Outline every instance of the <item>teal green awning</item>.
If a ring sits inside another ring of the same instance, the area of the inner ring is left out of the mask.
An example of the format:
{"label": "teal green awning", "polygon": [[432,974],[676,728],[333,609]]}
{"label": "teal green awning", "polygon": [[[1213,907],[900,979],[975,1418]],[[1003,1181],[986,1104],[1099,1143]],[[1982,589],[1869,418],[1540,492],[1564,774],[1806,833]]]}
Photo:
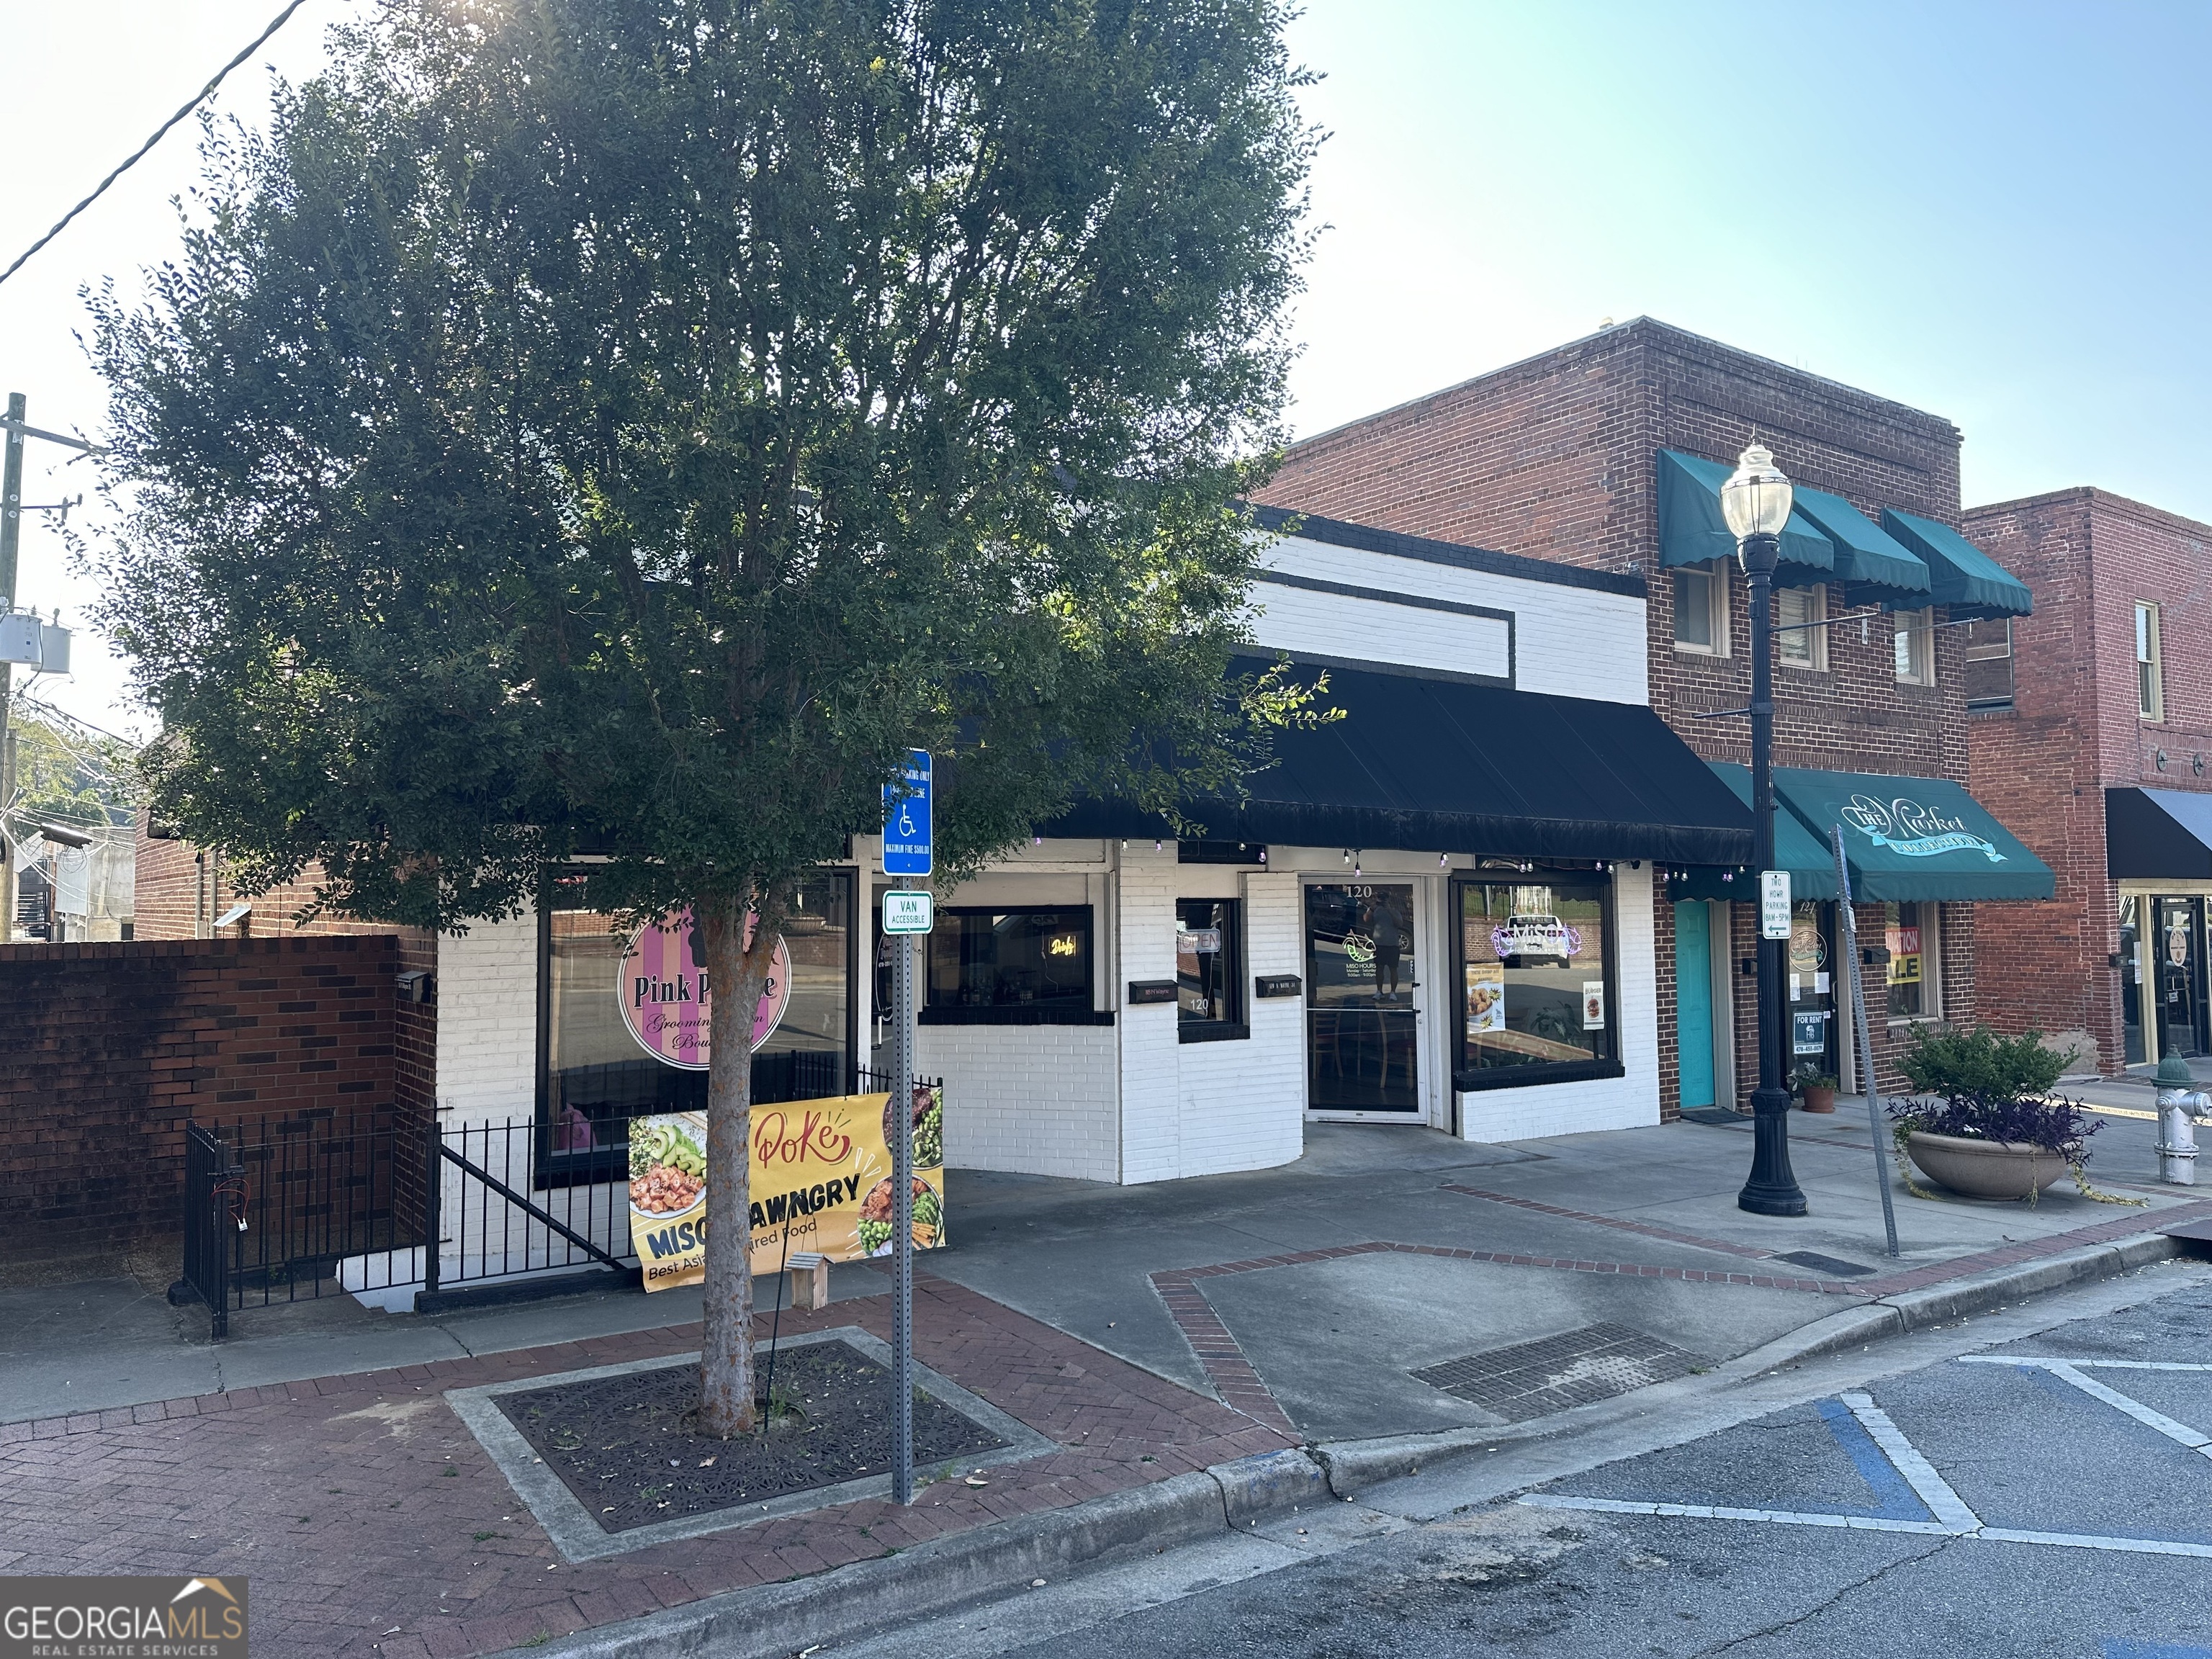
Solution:
{"label": "teal green awning", "polygon": [[[1721,506],[1720,489],[1734,469],[1727,465],[1662,448],[1657,453],[1661,565],[1668,568],[1736,557],[1737,542],[1728,528]],[[1781,537],[1782,569],[1775,578],[1778,586],[1802,586],[1830,580],[1836,562],[1832,541],[1794,509]]]}
{"label": "teal green awning", "polygon": [[[1790,872],[1795,898],[1833,901],[1837,894],[1832,854],[1782,803],[1778,788],[1774,811],[1777,866]],[[1758,897],[1756,874],[1747,867],[1733,872],[1699,866],[1673,878],[1668,890],[1672,898],[1735,899],[1754,903]],[[1739,763],[1708,761],[1707,764],[1747,808],[1752,800],[1750,769]],[[1733,874],[1732,881],[1722,878]]]}
{"label": "teal green awning", "polygon": [[1881,604],[1893,609],[1917,609],[1930,603],[1931,573],[1926,562],[1838,495],[1800,485],[1794,489],[1795,508],[1830,538],[1836,550],[1836,572],[1847,584],[1847,598],[1853,604]]}
{"label": "teal green awning", "polygon": [[[1775,768],[1772,775],[1776,802],[1776,866],[1790,871],[1796,898],[1832,900],[1838,896],[1829,828],[1842,824],[1854,898],[1865,902],[1977,901],[2050,899],[2056,887],[2052,872],[1956,782],[1943,779]],[[1674,898],[1756,899],[1755,872],[1743,872],[1724,883],[1718,870],[1697,869],[1672,878],[1668,891]],[[1749,769],[1739,763],[1706,763],[1747,806],[1751,794]]]}
{"label": "teal green awning", "polygon": [[1881,526],[1925,561],[1931,575],[1930,602],[1948,606],[1952,620],[2030,615],[2033,608],[2030,590],[1954,529],[1937,521],[1892,509],[1882,511]]}

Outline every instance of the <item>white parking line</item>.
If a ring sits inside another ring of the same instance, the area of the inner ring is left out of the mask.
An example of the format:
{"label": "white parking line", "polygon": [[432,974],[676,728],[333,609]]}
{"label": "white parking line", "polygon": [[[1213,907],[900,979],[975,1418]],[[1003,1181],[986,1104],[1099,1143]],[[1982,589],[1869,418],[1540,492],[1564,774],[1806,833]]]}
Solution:
{"label": "white parking line", "polygon": [[2212,1457],[2212,1437],[2087,1376],[2078,1367],[2086,1364],[2105,1364],[2130,1369],[2209,1370],[2212,1366],[2184,1366],[2153,1362],[2084,1362],[2047,1357],[1996,1356],[1964,1356],[1979,1363],[2004,1363],[2038,1369],[2104,1402],[2163,1436],[2209,1457]]}
{"label": "white parking line", "polygon": [[1935,1522],[1916,1522],[1874,1517],[1740,1508],[1530,1494],[1519,1500],[1523,1505],[1538,1508],[1687,1518],[1705,1518],[1847,1529],[1956,1536],[1954,1529]]}
{"label": "white parking line", "polygon": [[1847,1393],[1839,1396],[1938,1522],[1952,1531],[1966,1534],[1980,1528],[1982,1522],[1918,1451],[1914,1449],[1887,1414],[1864,1393]]}
{"label": "white parking line", "polygon": [[2063,1364],[2081,1368],[2116,1369],[2185,1372],[2212,1372],[2212,1364],[2148,1361],[2116,1358],[2061,1357],[1983,1353],[1958,1356],[1959,1362],[2037,1367]]}

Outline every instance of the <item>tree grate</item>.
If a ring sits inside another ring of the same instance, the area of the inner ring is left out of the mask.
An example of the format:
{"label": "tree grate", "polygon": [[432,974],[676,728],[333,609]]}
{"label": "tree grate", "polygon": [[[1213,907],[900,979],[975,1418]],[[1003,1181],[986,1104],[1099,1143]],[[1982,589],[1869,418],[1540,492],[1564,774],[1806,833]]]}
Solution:
{"label": "tree grate", "polygon": [[1701,1370],[1706,1363],[1696,1356],[1634,1329],[1607,1322],[1451,1360],[1409,1373],[1416,1379],[1482,1407],[1510,1422],[1523,1421],[1612,1397]]}

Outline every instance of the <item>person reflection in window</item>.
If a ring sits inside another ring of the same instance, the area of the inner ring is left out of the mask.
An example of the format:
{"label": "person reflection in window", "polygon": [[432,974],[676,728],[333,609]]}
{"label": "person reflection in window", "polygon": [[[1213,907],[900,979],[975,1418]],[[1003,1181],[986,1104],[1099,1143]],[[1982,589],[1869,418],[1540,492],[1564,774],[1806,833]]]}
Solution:
{"label": "person reflection in window", "polygon": [[1401,966],[1403,951],[1410,943],[1410,936],[1398,912],[1394,896],[1379,895],[1369,904],[1369,933],[1374,943],[1376,976],[1376,996],[1379,1001],[1384,995],[1395,996],[1399,994]]}

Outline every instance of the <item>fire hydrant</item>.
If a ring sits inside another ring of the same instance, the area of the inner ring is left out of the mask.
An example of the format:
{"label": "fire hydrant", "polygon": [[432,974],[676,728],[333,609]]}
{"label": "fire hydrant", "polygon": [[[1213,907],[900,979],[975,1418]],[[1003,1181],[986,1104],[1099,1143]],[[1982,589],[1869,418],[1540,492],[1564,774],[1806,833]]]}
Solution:
{"label": "fire hydrant", "polygon": [[2156,1077],[2159,1118],[2161,1137],[2156,1146],[2161,1181],[2173,1184],[2194,1186],[2197,1152],[2195,1137],[2195,1117],[2212,1109],[2212,1098],[2196,1088],[2185,1059],[2170,1054],[2161,1059]]}

